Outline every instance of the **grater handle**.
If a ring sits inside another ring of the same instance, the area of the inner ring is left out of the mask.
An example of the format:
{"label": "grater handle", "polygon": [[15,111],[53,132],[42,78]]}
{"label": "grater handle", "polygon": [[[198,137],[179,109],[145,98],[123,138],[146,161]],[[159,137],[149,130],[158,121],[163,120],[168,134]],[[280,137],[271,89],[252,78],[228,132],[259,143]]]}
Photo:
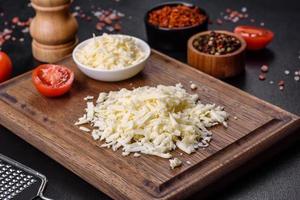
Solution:
{"label": "grater handle", "polygon": [[49,198],[48,198],[44,196],[43,197],[43,193],[42,195],[41,193],[39,197],[43,200],[54,200]]}

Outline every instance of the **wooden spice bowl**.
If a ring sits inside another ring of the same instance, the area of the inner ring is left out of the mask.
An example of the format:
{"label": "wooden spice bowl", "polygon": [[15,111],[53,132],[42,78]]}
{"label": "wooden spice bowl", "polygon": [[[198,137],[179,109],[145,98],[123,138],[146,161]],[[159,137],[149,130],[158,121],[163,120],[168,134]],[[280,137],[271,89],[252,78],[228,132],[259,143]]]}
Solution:
{"label": "wooden spice bowl", "polygon": [[224,55],[213,55],[201,52],[193,46],[193,42],[197,37],[208,34],[212,31],[206,31],[196,34],[189,39],[188,44],[187,56],[188,60],[188,64],[202,71],[215,77],[223,79],[235,76],[239,74],[244,71],[245,65],[245,61],[244,57],[245,57],[246,44],[245,40],[241,37],[231,32],[225,31],[215,31],[213,32],[221,33],[232,36],[240,40],[241,44],[241,47],[235,51]]}

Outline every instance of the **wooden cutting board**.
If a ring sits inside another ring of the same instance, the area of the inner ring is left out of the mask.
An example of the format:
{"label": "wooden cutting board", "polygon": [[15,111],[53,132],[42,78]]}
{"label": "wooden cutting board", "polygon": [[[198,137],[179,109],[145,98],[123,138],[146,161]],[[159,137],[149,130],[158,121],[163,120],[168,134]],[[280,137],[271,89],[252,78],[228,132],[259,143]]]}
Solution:
{"label": "wooden cutting board", "polygon": [[[299,117],[261,100],[223,82],[207,75],[160,53],[153,51],[144,71],[132,79],[116,83],[98,82],[88,78],[78,71],[70,56],[59,63],[69,66],[75,73],[76,79],[70,93],[60,98],[51,99],[42,97],[35,89],[31,82],[31,71],[0,85],[0,122],[16,134],[103,192],[116,199],[181,199],[190,195],[229,172],[233,170],[276,142],[285,137],[300,126]],[[114,152],[109,149],[99,147],[101,143],[92,140],[90,135],[81,131],[73,124],[83,113],[87,103],[82,99],[88,95],[98,96],[98,92],[116,90],[124,87],[129,88],[147,85],[155,85],[159,84],[174,85],[180,81],[190,93],[198,93],[202,102],[213,102],[224,107],[231,117],[228,122],[229,128],[219,126],[212,128],[213,140],[208,148],[200,149],[191,155],[181,154],[176,151],[174,155],[185,162],[182,167],[171,170],[167,159],[144,155],[138,158],[131,156],[123,157],[120,151]],[[198,85],[198,89],[194,91],[189,90],[190,81]],[[190,161],[190,166],[184,161]]]}

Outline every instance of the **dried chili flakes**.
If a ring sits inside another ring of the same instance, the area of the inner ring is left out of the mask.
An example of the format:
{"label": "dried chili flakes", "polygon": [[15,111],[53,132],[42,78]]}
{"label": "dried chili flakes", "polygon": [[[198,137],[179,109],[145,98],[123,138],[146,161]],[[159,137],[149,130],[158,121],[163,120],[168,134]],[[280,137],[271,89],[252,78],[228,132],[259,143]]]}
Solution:
{"label": "dried chili flakes", "polygon": [[165,6],[159,9],[151,11],[149,14],[148,22],[153,25],[165,28],[179,28],[192,26],[197,25],[204,23],[207,19],[207,16],[202,13],[201,12],[198,7],[191,7],[183,5],[179,5],[175,6]]}

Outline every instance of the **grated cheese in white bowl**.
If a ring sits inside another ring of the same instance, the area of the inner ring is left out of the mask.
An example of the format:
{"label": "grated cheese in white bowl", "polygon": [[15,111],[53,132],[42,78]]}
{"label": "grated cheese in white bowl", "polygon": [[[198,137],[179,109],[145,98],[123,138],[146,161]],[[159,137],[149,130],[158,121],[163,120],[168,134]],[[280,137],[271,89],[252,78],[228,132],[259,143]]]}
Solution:
{"label": "grated cheese in white bowl", "polygon": [[75,55],[78,61],[86,66],[97,69],[111,70],[120,69],[124,68],[129,67],[138,63],[145,58],[145,54],[134,38],[130,36],[109,34],[104,33],[101,37],[95,37],[91,40],[84,46],[76,51]]}
{"label": "grated cheese in white bowl", "polygon": [[169,86],[159,85],[155,87],[144,86],[132,90],[122,89],[119,91],[112,91],[108,93],[100,93],[95,105],[91,102],[87,102],[86,114],[77,121],[75,125],[89,124],[93,129],[91,133],[92,137],[96,140],[104,141],[102,147],[112,148],[115,151],[121,147],[124,156],[134,153],[139,153],[153,155],[168,159],[172,158],[171,152],[177,148],[186,153],[191,154],[199,148],[208,146],[213,134],[207,128],[220,124],[226,125],[226,120],[229,116],[221,107],[214,104],[203,104],[199,101],[198,96],[187,93],[180,83],[175,86]]}
{"label": "grated cheese in white bowl", "polygon": [[144,69],[149,58],[151,53],[151,50],[148,44],[142,40],[133,36],[117,34],[103,34],[102,36],[94,37],[86,40],[77,45],[73,51],[72,56],[73,59],[80,71],[89,77],[96,80],[112,82],[124,80],[130,78],[134,76]]}

